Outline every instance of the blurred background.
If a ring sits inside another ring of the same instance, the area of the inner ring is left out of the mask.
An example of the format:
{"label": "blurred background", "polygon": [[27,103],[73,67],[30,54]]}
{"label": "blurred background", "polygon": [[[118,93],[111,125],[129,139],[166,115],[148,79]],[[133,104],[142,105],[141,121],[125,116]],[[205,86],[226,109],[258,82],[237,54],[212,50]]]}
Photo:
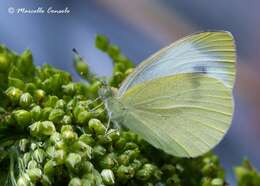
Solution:
{"label": "blurred background", "polygon": [[[92,70],[100,75],[108,76],[111,74],[112,64],[106,56],[94,48],[94,38],[96,33],[106,34],[114,44],[119,45],[124,53],[137,64],[159,49],[182,37],[198,31],[211,30],[227,30],[233,33],[236,40],[238,55],[238,73],[234,92],[236,105],[232,128],[225,138],[214,151],[220,155],[223,166],[227,169],[227,178],[231,185],[235,185],[231,167],[239,164],[244,157],[249,158],[256,167],[260,170],[260,100],[259,96],[260,92],[260,10],[260,1],[252,0],[250,2],[241,0],[195,1],[168,0],[86,0],[6,0],[0,2],[0,42],[19,53],[28,48],[32,50],[36,65],[49,63],[59,68],[69,71],[75,75],[75,80],[79,78],[75,73],[72,66],[72,48],[77,48],[82,56],[87,60]],[[10,7],[15,9],[19,8],[34,9],[40,7],[58,9],[68,8],[70,12],[66,14],[24,14],[10,13]]]}

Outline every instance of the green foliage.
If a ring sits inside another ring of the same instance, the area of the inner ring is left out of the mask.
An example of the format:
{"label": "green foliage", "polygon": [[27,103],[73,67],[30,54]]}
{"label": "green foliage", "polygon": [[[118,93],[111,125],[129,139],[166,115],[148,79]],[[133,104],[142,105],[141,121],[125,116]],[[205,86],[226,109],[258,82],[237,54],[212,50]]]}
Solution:
{"label": "green foliage", "polygon": [[[225,186],[224,172],[216,155],[210,153],[198,158],[190,159],[172,157],[154,148],[131,131],[121,131],[117,129],[107,128],[108,118],[102,102],[98,97],[98,91],[102,84],[102,80],[92,73],[87,65],[77,53],[74,62],[76,70],[89,83],[79,82],[73,82],[70,74],[48,65],[36,68],[33,64],[33,58],[31,52],[27,50],[19,56],[1,45],[0,51],[0,185],[8,186],[33,185],[41,186],[60,185],[81,186],[110,185],[183,186],[221,186]],[[122,81],[133,69],[133,63],[121,53],[120,48],[113,44],[104,36],[98,35],[96,39],[96,47],[110,56],[114,64],[113,76],[107,80],[111,86],[118,87]],[[244,165],[235,169],[240,186],[259,186],[259,174],[247,162]]]}

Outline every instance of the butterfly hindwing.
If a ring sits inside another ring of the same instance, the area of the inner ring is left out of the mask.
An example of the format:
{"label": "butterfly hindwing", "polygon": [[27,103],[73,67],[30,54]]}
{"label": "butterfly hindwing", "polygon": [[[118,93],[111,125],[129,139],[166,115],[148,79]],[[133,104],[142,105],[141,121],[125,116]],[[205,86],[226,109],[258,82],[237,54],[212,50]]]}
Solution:
{"label": "butterfly hindwing", "polygon": [[227,88],[221,81],[203,74],[191,73],[186,73],[173,76],[159,78],[141,83],[130,88],[119,100],[128,111],[124,116],[123,125],[138,134],[154,146],[170,154],[181,157],[195,157],[209,151],[219,142],[230,127],[233,110],[233,102],[231,89]]}

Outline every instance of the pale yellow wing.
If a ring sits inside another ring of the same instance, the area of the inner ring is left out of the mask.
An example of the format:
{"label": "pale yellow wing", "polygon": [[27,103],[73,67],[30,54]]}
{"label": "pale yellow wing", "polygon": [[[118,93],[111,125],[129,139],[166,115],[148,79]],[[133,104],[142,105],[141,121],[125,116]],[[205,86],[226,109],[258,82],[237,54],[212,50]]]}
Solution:
{"label": "pale yellow wing", "polygon": [[229,128],[231,124],[233,109],[232,90],[228,88],[220,81],[205,75],[193,73],[186,73],[173,76],[159,78],[141,83],[129,89],[119,100],[126,109],[125,115],[123,115],[123,125],[142,137],[154,146],[172,155],[182,157],[195,157],[210,151],[213,147],[219,143]]}
{"label": "pale yellow wing", "polygon": [[230,32],[223,31],[217,31],[213,32],[204,32],[191,35],[177,41],[167,47],[162,49],[140,64],[135,70],[122,84],[118,93],[118,97],[121,97],[130,87],[148,80],[183,73],[191,73],[195,72],[208,75],[222,81],[227,87],[232,88],[234,83],[236,54],[234,39]]}

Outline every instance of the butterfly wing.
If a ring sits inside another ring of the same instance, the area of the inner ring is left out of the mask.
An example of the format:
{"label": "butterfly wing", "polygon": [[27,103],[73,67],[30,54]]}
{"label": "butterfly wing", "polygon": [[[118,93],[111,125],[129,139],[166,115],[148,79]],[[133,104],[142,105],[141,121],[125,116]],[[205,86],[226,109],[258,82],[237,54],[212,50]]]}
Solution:
{"label": "butterfly wing", "polygon": [[215,32],[204,32],[195,34],[181,39],[156,53],[139,65],[135,70],[122,84],[118,92],[118,97],[122,96],[129,88],[144,81],[181,73],[192,73],[196,72],[210,76],[220,80],[228,87],[233,87],[234,82],[236,54],[235,49],[235,45],[233,37],[229,32],[221,31],[217,31]]}
{"label": "butterfly wing", "polygon": [[134,132],[138,134],[151,144],[156,147],[163,150],[169,154],[181,157],[195,157],[207,152],[220,142],[224,135],[230,127],[232,118],[233,108],[232,94],[231,89],[227,88],[221,81],[203,74],[189,73],[159,78],[141,83],[129,89],[119,100],[127,110],[122,124]]}

